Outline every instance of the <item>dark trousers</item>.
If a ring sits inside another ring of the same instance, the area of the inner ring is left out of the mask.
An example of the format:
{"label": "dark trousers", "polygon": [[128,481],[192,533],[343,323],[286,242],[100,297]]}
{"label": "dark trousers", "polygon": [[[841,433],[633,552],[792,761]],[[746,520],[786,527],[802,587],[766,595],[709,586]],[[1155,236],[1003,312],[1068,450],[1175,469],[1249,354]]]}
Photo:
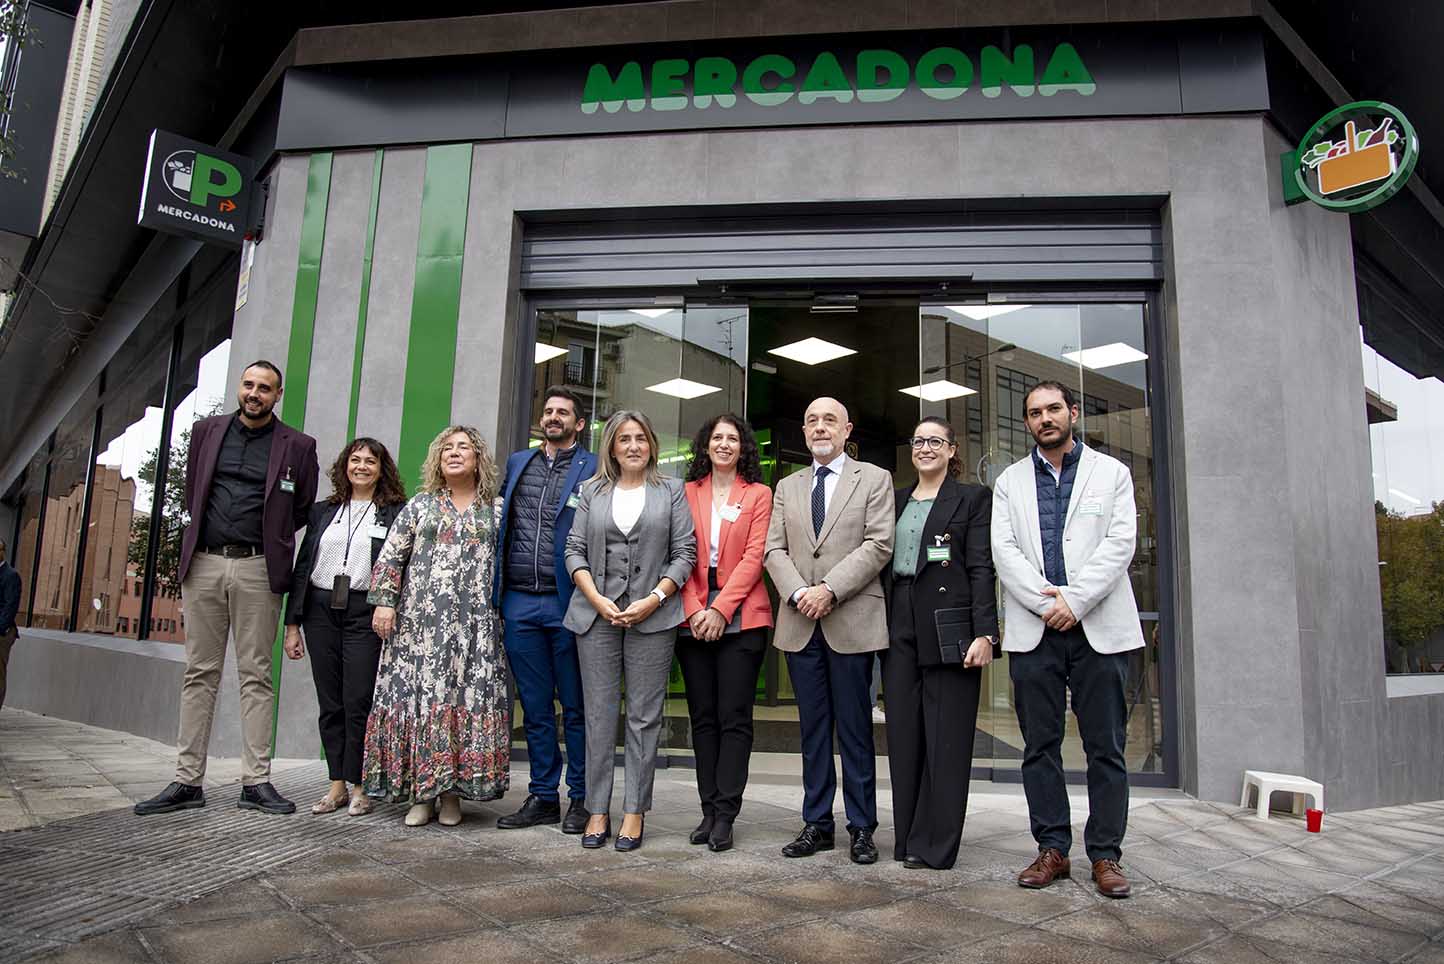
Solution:
{"label": "dark trousers", "polygon": [[566,754],[566,781],[570,800],[582,800],[585,796],[585,725],[582,681],[575,636],[561,625],[564,613],[558,594],[510,591],[503,593],[502,612],[505,626],[504,643],[522,707],[530,770],[528,793],[548,802],[558,801],[562,768],[554,699],[561,702]]}
{"label": "dark trousers", "polygon": [[982,669],[963,669],[960,664],[919,666],[910,592],[899,590],[890,629],[890,646],[884,657],[883,678],[886,697],[888,749],[895,822],[894,859],[901,860],[910,855],[939,870],[953,867],[958,853],[967,806]]}
{"label": "dark trousers", "polygon": [[766,629],[754,629],[726,635],[716,642],[703,642],[686,635],[677,638],[676,653],[685,682],[700,801],[704,814],[735,820],[741,808],[753,739],[753,710],[757,681],[766,646]]}
{"label": "dark trousers", "polygon": [[307,594],[303,626],[319,708],[319,730],[330,779],[361,784],[365,732],[374,692],[382,643],[371,627],[374,608],[366,602],[366,591],[351,591],[345,611],[330,609],[330,592],[312,586]]}
{"label": "dark trousers", "polygon": [[875,788],[875,757],[869,692],[874,652],[841,654],[828,647],[820,624],[803,650],[787,654],[788,667],[798,705],[803,760],[804,820],[830,833],[834,831],[833,802],[838,781],[833,759],[833,734],[835,730],[842,763],[843,791],[848,830],[877,828]]}
{"label": "dark trousers", "polygon": [[1072,842],[1071,820],[1061,755],[1067,690],[1071,690],[1072,703],[1087,761],[1087,779],[1090,813],[1084,832],[1086,852],[1090,860],[1119,859],[1127,821],[1128,782],[1125,758],[1127,653],[1101,654],[1092,649],[1080,625],[1064,633],[1046,628],[1039,646],[1030,652],[1012,652],[1009,658],[1015,705],[1025,745],[1022,773],[1032,832],[1040,848],[1051,847],[1069,854]]}

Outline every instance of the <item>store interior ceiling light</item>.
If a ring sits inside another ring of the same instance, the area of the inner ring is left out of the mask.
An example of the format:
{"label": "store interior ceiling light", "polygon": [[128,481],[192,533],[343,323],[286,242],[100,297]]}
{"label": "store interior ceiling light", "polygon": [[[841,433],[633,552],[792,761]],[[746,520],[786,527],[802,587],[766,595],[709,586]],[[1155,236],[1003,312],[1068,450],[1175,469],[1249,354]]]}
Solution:
{"label": "store interior ceiling light", "polygon": [[901,392],[929,402],[938,402],[978,393],[973,389],[945,379],[924,384],[900,389]]}
{"label": "store interior ceiling light", "polygon": [[1148,356],[1134,347],[1121,342],[1074,351],[1062,352],[1061,357],[1093,370],[1098,370],[1146,360]]}
{"label": "store interior ceiling light", "polygon": [[535,363],[539,364],[568,353],[568,349],[545,344],[538,342],[535,346]]}
{"label": "store interior ceiling light", "polygon": [[671,308],[653,308],[651,309],[628,309],[630,312],[654,319],[670,313],[675,309]]}
{"label": "store interior ceiling light", "polygon": [[768,353],[809,365],[815,365],[851,355],[856,354],[855,350],[814,337],[810,337],[800,341],[768,350]]}
{"label": "store interior ceiling light", "polygon": [[720,391],[721,387],[708,385],[683,378],[676,378],[671,380],[647,387],[645,390],[685,400],[689,400]]}
{"label": "store interior ceiling light", "polygon": [[997,316],[1032,307],[1030,304],[988,304],[984,305],[953,305],[945,306],[948,310],[961,314],[975,321],[983,321]]}

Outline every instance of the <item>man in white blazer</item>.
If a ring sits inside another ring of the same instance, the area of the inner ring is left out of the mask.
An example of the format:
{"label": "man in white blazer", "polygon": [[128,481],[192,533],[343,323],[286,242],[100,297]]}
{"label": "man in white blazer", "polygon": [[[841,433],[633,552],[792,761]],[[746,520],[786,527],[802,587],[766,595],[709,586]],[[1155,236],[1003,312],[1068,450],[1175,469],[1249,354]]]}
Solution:
{"label": "man in white blazer", "polygon": [[1080,410],[1069,387],[1048,380],[1032,387],[1025,397],[1025,422],[1037,445],[1033,452],[1004,470],[994,488],[991,533],[993,559],[1003,591],[1004,651],[1008,653],[1016,709],[1025,746],[1022,775],[1039,857],[1017,877],[1021,887],[1040,888],[1070,874],[1071,822],[1061,754],[1066,700],[1069,689],[1086,756],[1090,814],[1083,835],[1098,892],[1110,898],[1128,897],[1130,886],[1119,865],[1128,807],[1128,783],[1125,759],[1127,653],[1145,645],[1128,571],[1135,549],[1136,511],[1130,470],[1120,461],[1088,448],[1072,434]]}

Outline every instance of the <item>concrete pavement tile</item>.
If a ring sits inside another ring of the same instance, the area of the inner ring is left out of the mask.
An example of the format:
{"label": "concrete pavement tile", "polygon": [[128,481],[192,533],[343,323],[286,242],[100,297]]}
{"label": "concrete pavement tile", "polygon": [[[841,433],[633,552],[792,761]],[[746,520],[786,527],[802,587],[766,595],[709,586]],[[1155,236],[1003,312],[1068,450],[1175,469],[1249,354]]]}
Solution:
{"label": "concrete pavement tile", "polygon": [[1304,914],[1288,913],[1247,926],[1240,933],[1306,950],[1340,955],[1363,961],[1392,961],[1420,944],[1419,935],[1343,920],[1328,920]]}
{"label": "concrete pavement tile", "polygon": [[1292,962],[1305,961],[1309,964],[1359,964],[1357,958],[1316,951],[1309,952],[1306,957],[1295,947],[1244,934],[1231,934],[1213,943],[1194,950],[1177,959],[1182,964],[1292,964]]}
{"label": "concrete pavement tile", "polygon": [[471,934],[450,937],[424,943],[411,943],[369,950],[368,956],[381,964],[416,964],[419,960],[429,964],[476,964],[479,960],[490,964],[531,964],[546,957],[544,949],[515,935],[500,931],[489,930]]}
{"label": "concrete pavement tile", "polygon": [[485,852],[479,852],[462,856],[429,858],[399,866],[399,870],[425,887],[443,891],[511,881],[536,875],[526,864]]}
{"label": "concrete pavement tile", "polygon": [[346,870],[376,870],[379,864],[362,852],[350,849],[336,848],[320,854],[287,864],[285,869],[287,873],[334,873]]}
{"label": "concrete pavement tile", "polygon": [[1094,906],[1103,899],[1079,884],[1067,880],[1059,881],[1044,890],[1031,890],[1019,887],[1014,880],[1000,881],[989,880],[972,883],[931,895],[929,899],[940,901],[965,911],[976,912],[1020,924],[1034,925],[1042,921]]}
{"label": "concrete pavement tile", "polygon": [[778,854],[774,856],[754,854],[734,849],[726,852],[707,855],[706,859],[691,861],[678,866],[685,871],[699,876],[717,888],[733,887],[751,881],[768,881],[800,875],[821,873],[828,869],[866,871],[851,864],[843,851],[835,851],[806,858],[789,859]]}
{"label": "concrete pavement tile", "polygon": [[1018,924],[985,914],[961,910],[945,904],[916,898],[911,898],[838,916],[833,920],[849,929],[855,927],[885,935],[893,939],[940,949],[959,946],[972,941],[1017,929]]}
{"label": "concrete pavement tile", "polygon": [[349,840],[348,847],[384,864],[400,864],[414,862],[433,857],[458,857],[471,853],[465,843],[452,835],[426,832],[427,828],[408,828],[404,835],[381,838],[375,836]]}
{"label": "concrete pavement tile", "polygon": [[[149,926],[140,930],[146,940],[168,964],[192,964],[203,961],[207,964],[254,964],[310,954],[340,953],[342,949],[310,919],[293,912],[276,913],[269,912],[249,916],[238,932],[235,920],[198,922],[190,924]],[[242,933],[245,939],[236,939]]]}
{"label": "concrete pavement tile", "polygon": [[[1235,880],[1263,895],[1272,895],[1275,903],[1291,906],[1317,896],[1346,889],[1357,883],[1360,877],[1295,866],[1276,861],[1271,857],[1252,858],[1208,873],[1227,879]],[[1196,877],[1185,877],[1170,883],[1185,889],[1193,889],[1190,884]]]}
{"label": "concrete pavement tile", "polygon": [[1278,912],[1277,906],[1264,902],[1246,900],[1215,894],[1175,890],[1166,886],[1160,886],[1135,895],[1125,903],[1129,909],[1169,915],[1181,920],[1191,920],[1217,924],[1229,930]]}
{"label": "concrete pavement tile", "polygon": [[1297,907],[1296,913],[1333,921],[1339,921],[1414,934],[1421,938],[1431,937],[1444,927],[1444,917],[1437,909],[1427,908],[1424,915],[1399,914],[1397,906],[1373,896],[1362,897],[1352,893],[1326,896]]}
{"label": "concrete pavement tile", "polygon": [[608,911],[614,904],[583,886],[572,886],[560,880],[535,880],[523,882],[485,886],[449,892],[450,899],[495,919],[505,925],[531,922]]}
{"label": "concrete pavement tile", "polygon": [[150,958],[131,930],[91,938],[34,959],[45,964],[149,964]]}
{"label": "concrete pavement tile", "polygon": [[1156,913],[1127,901],[1110,901],[1104,904],[1041,923],[1041,928],[1070,940],[1087,941],[1128,951],[1166,956],[1173,956],[1202,943],[1222,936],[1227,932],[1223,926],[1214,922]]}
{"label": "concrete pavement tile", "polygon": [[589,874],[581,886],[626,904],[631,904],[716,890],[716,884],[710,882],[703,876],[672,867],[642,864]]}
{"label": "concrete pavement tile", "polygon": [[675,950],[694,941],[687,933],[649,915],[633,913],[624,913],[571,918],[549,922],[545,929],[545,943],[552,956],[573,959],[578,964],[605,964],[667,950]]}
{"label": "concrete pavement tile", "polygon": [[1126,874],[1140,873],[1157,882],[1164,882],[1204,870],[1212,870],[1245,859],[1246,855],[1237,850],[1192,846],[1175,843],[1171,840],[1164,843],[1151,843],[1127,847],[1121,862]]}
{"label": "concrete pavement tile", "polygon": [[324,921],[353,946],[363,947],[398,941],[434,938],[465,931],[483,930],[488,926],[472,913],[449,903],[435,893],[417,897],[378,901],[358,907],[333,907],[313,911],[316,917]]}
{"label": "concrete pavement tile", "polygon": [[[1255,831],[1238,829],[1238,823],[1228,823],[1172,835],[1166,839],[1168,844],[1237,851],[1247,856],[1258,856],[1278,849],[1287,843],[1277,837]],[[1131,851],[1132,840],[1125,841],[1125,851]]]}
{"label": "concrete pavement tile", "polygon": [[755,894],[737,890],[714,891],[670,900],[649,905],[648,911],[674,925],[692,927],[719,937],[731,937],[754,932],[772,926],[793,924],[817,915]]}
{"label": "concrete pavement tile", "polygon": [[289,909],[284,901],[272,890],[255,879],[227,886],[210,895],[178,906],[155,917],[154,922],[179,924],[280,912]]}
{"label": "concrete pavement tile", "polygon": [[1144,964],[1160,960],[1156,956],[1121,950],[1100,945],[1081,942],[1060,942],[1056,936],[1033,930],[1019,930],[950,950],[940,955],[919,960],[919,964],[1022,964]]}
{"label": "concrete pavement tile", "polygon": [[348,869],[326,873],[309,872],[295,873],[287,872],[272,878],[271,882],[276,889],[300,906],[309,907],[341,904],[348,905],[358,902],[383,898],[400,898],[413,895],[420,889],[417,884],[394,869],[375,865],[373,870]]}
{"label": "concrete pavement tile", "polygon": [[662,952],[635,962],[635,964],[751,964],[754,959],[728,947],[717,944],[701,944],[688,946]]}
{"label": "concrete pavement tile", "polygon": [[1444,944],[1434,942],[1423,946],[1403,959],[1404,964],[1444,964]]}
{"label": "concrete pavement tile", "polygon": [[796,926],[779,928],[737,939],[731,943],[744,949],[793,964],[835,964],[840,961],[884,964],[916,957],[924,949],[919,945],[862,931],[830,921],[814,921]]}
{"label": "concrete pavement tile", "polygon": [[809,914],[832,914],[862,909],[894,901],[905,895],[895,889],[863,879],[846,880],[828,875],[824,877],[803,877],[788,881],[770,882],[743,888],[749,892],[769,900],[775,900]]}
{"label": "concrete pavement tile", "polygon": [[1437,936],[1444,931],[1444,895],[1435,894],[1435,900],[1431,902],[1422,895],[1415,895],[1390,888],[1382,881],[1367,881],[1337,896],[1391,921],[1397,927]]}

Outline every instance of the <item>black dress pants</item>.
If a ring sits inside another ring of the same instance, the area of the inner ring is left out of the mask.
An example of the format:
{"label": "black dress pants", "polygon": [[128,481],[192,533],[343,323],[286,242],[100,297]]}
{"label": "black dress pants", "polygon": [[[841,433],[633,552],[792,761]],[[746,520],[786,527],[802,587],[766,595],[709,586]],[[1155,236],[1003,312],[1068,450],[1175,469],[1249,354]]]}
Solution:
{"label": "black dress pants", "polygon": [[1040,848],[1055,848],[1068,855],[1072,842],[1071,819],[1061,754],[1067,691],[1071,691],[1072,703],[1086,757],[1090,814],[1084,830],[1085,846],[1089,860],[1119,859],[1127,820],[1129,788],[1124,754],[1127,717],[1125,693],[1129,653],[1100,654],[1092,648],[1080,624],[1063,633],[1046,627],[1040,645],[1031,651],[1010,653],[1010,669],[1016,709],[1025,745],[1021,770],[1029,808],[1032,833]]}
{"label": "black dress pants", "polygon": [[766,629],[753,629],[724,635],[717,642],[704,642],[688,636],[678,636],[676,650],[686,688],[699,793],[704,814],[735,820],[741,807],[753,741],[753,708],[758,677],[766,647]]}
{"label": "black dress pants", "polygon": [[890,621],[890,645],[884,656],[883,672],[889,764],[893,791],[895,831],[894,860],[912,856],[939,870],[953,867],[959,850],[967,804],[982,673],[981,668],[963,669],[961,664],[918,666],[917,641],[913,624],[910,585],[894,590],[897,603]]}
{"label": "black dress pants", "polygon": [[307,594],[303,626],[318,702],[320,735],[331,781],[344,780],[353,784],[361,784],[365,731],[372,703],[382,642],[371,627],[374,608],[367,603],[365,591],[351,591],[345,611],[330,609],[330,592],[311,586]]}

